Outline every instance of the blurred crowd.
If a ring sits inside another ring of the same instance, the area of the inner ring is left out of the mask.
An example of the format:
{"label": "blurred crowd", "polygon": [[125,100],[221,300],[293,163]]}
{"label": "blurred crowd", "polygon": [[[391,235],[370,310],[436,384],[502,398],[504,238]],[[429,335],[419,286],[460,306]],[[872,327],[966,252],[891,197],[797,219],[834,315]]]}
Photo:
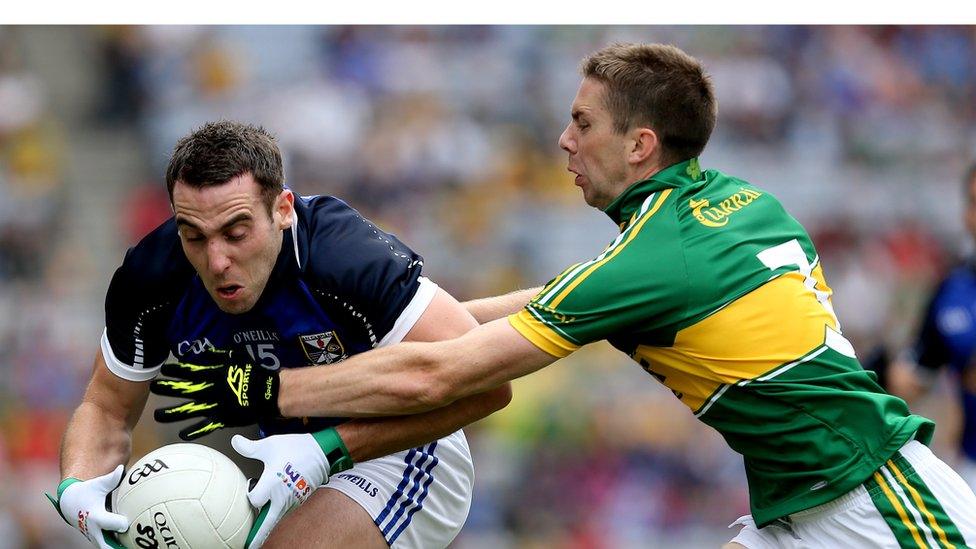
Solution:
{"label": "blurred crowd", "polygon": [[[337,194],[424,255],[426,273],[461,300],[540,284],[572,262],[598,254],[614,235],[612,222],[584,205],[565,170],[565,156],[556,145],[578,83],[578,60],[609,41],[670,41],[703,60],[714,80],[719,100],[719,123],[702,163],[742,177],[775,193],[811,232],[823,261],[843,329],[862,353],[878,344],[901,345],[918,318],[921,301],[934,279],[962,255],[959,176],[976,151],[976,31],[971,27],[489,27],[202,27],[92,27],[64,34],[91,76],[90,102],[78,116],[65,116],[49,96],[58,83],[41,77],[26,38],[32,28],[0,29],[0,344],[0,547],[64,547],[81,537],[53,526],[39,492],[56,487],[58,437],[83,388],[102,327],[101,298],[83,288],[103,288],[124,250],[169,215],[161,174],[175,140],[208,119],[227,118],[262,124],[277,135],[286,157],[287,183],[300,194]],[[749,511],[740,459],[651,378],[609,347],[593,346],[545,372],[517,382],[511,406],[469,430],[479,475],[474,507],[457,547],[560,547],[715,546],[735,518]],[[132,132],[129,154],[143,165],[115,203],[97,182],[72,176],[73,140],[93,130]],[[112,255],[94,258],[61,245],[77,211],[64,197],[105,192],[103,223],[112,224]]]}

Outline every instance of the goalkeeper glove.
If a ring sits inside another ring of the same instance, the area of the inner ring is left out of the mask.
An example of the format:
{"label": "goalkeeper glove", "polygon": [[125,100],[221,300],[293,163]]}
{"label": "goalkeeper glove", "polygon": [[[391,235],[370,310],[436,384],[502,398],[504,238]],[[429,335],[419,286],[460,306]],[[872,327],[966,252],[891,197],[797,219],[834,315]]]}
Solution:
{"label": "goalkeeper glove", "polygon": [[232,447],[244,457],[260,460],[264,465],[262,475],[248,494],[249,502],[260,511],[245,544],[246,549],[253,549],[261,547],[277,524],[289,511],[305,502],[315,490],[328,482],[329,475],[349,469],[353,464],[348,451],[335,429],[330,428],[313,434],[291,434],[275,435],[253,441],[237,434],[231,440]]}
{"label": "goalkeeper glove", "polygon": [[129,528],[129,520],[122,515],[108,511],[106,501],[108,495],[120,483],[124,469],[124,465],[119,465],[114,471],[98,477],[84,481],[76,478],[67,478],[60,483],[57,490],[57,499],[45,493],[45,495],[65,521],[71,526],[78,529],[93,545],[101,549],[126,549],[107,531],[124,532]]}
{"label": "goalkeeper glove", "polygon": [[152,392],[164,396],[181,397],[191,399],[180,405],[156,409],[154,415],[156,421],[166,423],[197,417],[207,418],[180,431],[179,436],[184,440],[190,441],[224,427],[234,427],[250,425],[262,420],[280,417],[277,401],[279,386],[278,373],[256,364],[244,348],[228,351],[210,351],[217,364],[209,365],[193,364],[184,362],[163,364],[160,374],[170,379],[158,378],[152,381],[150,388]]}

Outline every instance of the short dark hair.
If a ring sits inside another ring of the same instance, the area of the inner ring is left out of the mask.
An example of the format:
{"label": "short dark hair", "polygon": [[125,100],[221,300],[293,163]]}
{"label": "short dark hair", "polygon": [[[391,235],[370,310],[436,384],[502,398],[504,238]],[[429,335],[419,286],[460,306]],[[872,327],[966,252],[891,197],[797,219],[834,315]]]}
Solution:
{"label": "short dark hair", "polygon": [[615,132],[622,133],[639,125],[648,127],[655,131],[661,139],[664,163],[668,165],[701,155],[714,127],[717,115],[717,106],[711,81],[700,62],[673,45],[615,43],[585,57],[581,65],[582,76],[597,79],[606,86],[606,106],[613,118]]}
{"label": "short dark hair", "polygon": [[207,123],[182,138],[176,143],[166,171],[166,180],[169,197],[172,203],[174,187],[177,181],[197,188],[221,184],[249,172],[261,188],[262,196],[270,214],[274,201],[283,189],[284,177],[281,154],[274,136],[261,127],[238,122],[221,120]]}

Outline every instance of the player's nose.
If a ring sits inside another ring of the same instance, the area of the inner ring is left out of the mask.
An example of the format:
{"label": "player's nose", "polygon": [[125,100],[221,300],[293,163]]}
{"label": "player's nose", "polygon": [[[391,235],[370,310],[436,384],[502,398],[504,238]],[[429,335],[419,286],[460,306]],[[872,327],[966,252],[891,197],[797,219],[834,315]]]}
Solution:
{"label": "player's nose", "polygon": [[572,139],[571,132],[572,123],[570,123],[562,132],[558,140],[559,147],[571,154],[575,153],[576,146],[575,139]]}
{"label": "player's nose", "polygon": [[223,272],[230,266],[231,262],[230,258],[225,249],[220,242],[212,241],[208,243],[207,253],[208,267],[212,273],[218,274]]}

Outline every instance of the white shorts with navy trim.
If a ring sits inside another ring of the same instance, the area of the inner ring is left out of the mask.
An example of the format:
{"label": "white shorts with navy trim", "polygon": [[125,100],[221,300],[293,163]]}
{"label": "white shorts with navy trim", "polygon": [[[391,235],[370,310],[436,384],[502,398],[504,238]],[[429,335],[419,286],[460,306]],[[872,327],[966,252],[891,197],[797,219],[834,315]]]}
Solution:
{"label": "white shorts with navy trim", "polygon": [[410,450],[356,464],[353,468],[333,476],[323,488],[339,490],[362,506],[372,518],[390,547],[397,549],[433,549],[446,547],[458,534],[466,519],[471,503],[474,474],[471,456],[464,433],[460,430],[442,439]]}

